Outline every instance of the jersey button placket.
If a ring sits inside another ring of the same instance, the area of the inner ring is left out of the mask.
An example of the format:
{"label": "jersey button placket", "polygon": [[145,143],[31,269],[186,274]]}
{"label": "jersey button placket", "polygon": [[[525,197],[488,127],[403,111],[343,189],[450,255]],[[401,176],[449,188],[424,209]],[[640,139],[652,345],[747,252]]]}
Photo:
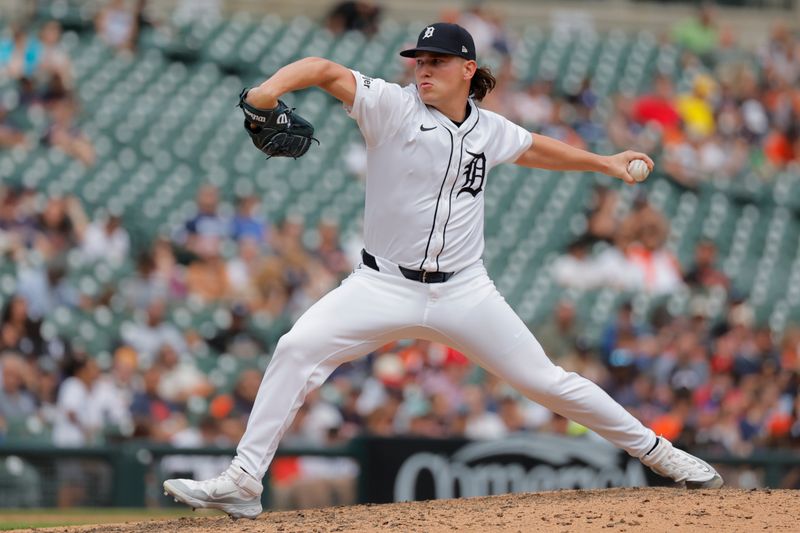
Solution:
{"label": "jersey button placket", "polygon": [[436,258],[441,253],[444,246],[444,229],[448,216],[448,208],[449,198],[453,185],[453,180],[458,180],[459,170],[458,166],[459,155],[454,149],[450,165],[451,170],[448,174],[440,199],[440,208],[435,222],[435,226],[433,234],[433,241],[429,257],[428,268],[432,270],[438,270],[436,264]]}

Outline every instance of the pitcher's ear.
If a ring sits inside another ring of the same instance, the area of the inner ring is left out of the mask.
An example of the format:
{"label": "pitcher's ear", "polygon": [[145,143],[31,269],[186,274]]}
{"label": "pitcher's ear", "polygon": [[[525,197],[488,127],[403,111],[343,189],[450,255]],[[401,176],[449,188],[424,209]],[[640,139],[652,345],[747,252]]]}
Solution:
{"label": "pitcher's ear", "polygon": [[464,80],[470,80],[474,75],[477,70],[477,62],[469,60],[464,63],[465,67]]}

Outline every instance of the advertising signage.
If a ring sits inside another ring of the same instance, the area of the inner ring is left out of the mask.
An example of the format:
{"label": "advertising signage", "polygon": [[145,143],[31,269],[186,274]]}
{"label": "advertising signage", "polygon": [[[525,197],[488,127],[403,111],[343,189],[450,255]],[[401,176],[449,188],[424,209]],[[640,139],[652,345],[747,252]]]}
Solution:
{"label": "advertising signage", "polygon": [[613,487],[645,486],[649,484],[645,467],[637,460],[603,441],[546,434],[532,434],[487,441],[417,439],[368,439],[363,474],[368,501],[376,503],[475,496],[563,489],[587,489]]}

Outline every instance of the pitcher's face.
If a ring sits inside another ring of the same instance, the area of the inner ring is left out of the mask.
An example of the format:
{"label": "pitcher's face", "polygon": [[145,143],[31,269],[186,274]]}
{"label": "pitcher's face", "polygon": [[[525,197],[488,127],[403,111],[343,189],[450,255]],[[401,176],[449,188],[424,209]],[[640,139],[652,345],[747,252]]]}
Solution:
{"label": "pitcher's face", "polygon": [[476,67],[476,63],[456,56],[429,52],[419,52],[416,57],[415,77],[420,97],[425,104],[436,107],[462,93],[469,84]]}

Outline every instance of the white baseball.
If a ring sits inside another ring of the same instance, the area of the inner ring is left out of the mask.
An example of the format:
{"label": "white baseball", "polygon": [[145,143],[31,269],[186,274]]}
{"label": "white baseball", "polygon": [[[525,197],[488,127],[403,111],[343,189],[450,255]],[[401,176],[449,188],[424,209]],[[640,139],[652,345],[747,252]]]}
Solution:
{"label": "white baseball", "polygon": [[650,170],[647,165],[645,161],[640,159],[635,159],[629,162],[627,169],[630,175],[638,182],[642,182],[649,176]]}

